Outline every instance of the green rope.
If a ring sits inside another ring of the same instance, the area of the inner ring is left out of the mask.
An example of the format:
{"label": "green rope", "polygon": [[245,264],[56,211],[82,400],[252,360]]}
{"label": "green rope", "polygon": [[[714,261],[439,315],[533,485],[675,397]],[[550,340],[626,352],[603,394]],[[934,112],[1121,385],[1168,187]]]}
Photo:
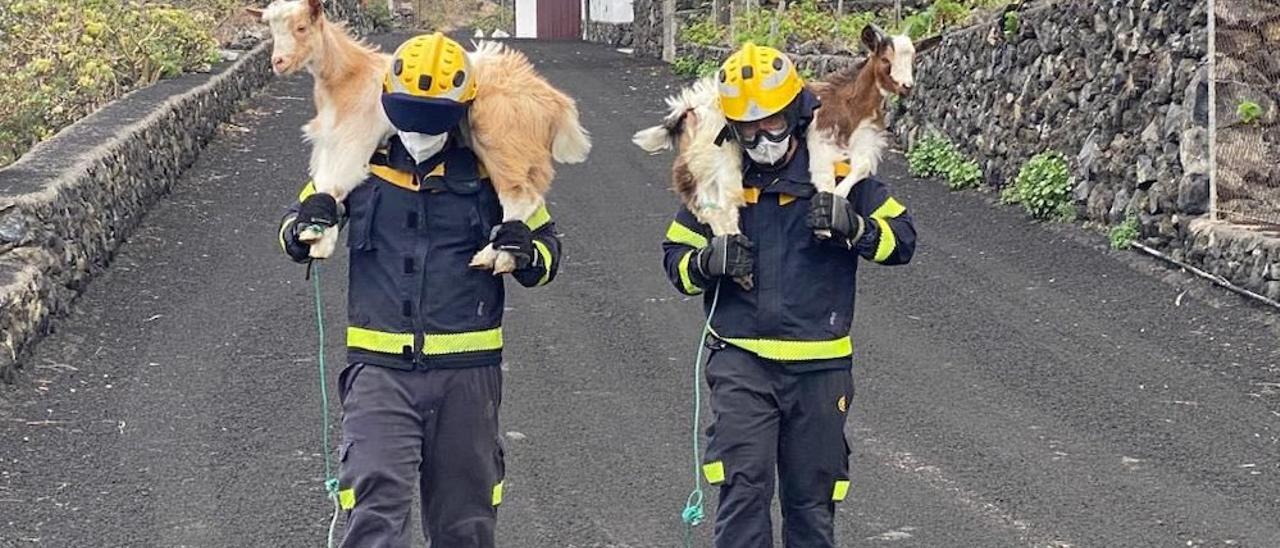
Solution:
{"label": "green rope", "polygon": [[688,548],[693,546],[692,528],[702,523],[705,519],[704,498],[702,487],[700,439],[701,414],[703,357],[707,338],[711,333],[711,323],[717,307],[720,294],[720,286],[718,281],[711,305],[700,338],[695,363],[693,384],[694,390],[694,410],[692,427],[694,488],[688,497],[681,515],[684,523],[684,545]]}
{"label": "green rope", "polygon": [[313,287],[318,337],[318,366],[320,389],[322,405],[322,430],[321,442],[324,461],[325,477],[324,484],[327,495],[334,502],[334,512],[328,529],[327,542],[328,548],[334,548],[334,533],[340,509],[338,494],[338,480],[333,473],[333,467],[329,447],[330,418],[328,389],[325,356],[325,328],[319,268],[318,262],[312,261],[309,266]]}

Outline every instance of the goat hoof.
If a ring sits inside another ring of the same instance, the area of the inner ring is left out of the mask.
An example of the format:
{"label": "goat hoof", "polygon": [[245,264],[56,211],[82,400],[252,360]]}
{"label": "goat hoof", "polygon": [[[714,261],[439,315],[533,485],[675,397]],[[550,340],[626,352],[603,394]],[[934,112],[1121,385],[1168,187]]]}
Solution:
{"label": "goat hoof", "polygon": [[496,276],[508,273],[514,272],[516,264],[514,256],[507,252],[499,252],[493,263],[493,274]]}
{"label": "goat hoof", "polygon": [[497,258],[497,251],[491,246],[486,246],[474,255],[469,264],[471,268],[486,270],[493,269]]}
{"label": "goat hoof", "polygon": [[817,239],[822,240],[826,240],[832,238],[832,231],[825,229],[819,229],[814,231],[814,235]]}
{"label": "goat hoof", "polygon": [[753,279],[753,275],[746,275],[748,276],[734,278],[734,281],[744,290],[749,291],[753,289],[754,285]]}

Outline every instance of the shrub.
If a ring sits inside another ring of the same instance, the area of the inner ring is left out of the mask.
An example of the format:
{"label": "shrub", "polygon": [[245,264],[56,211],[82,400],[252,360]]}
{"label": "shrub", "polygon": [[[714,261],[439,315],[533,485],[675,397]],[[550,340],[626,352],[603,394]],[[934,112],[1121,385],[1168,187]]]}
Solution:
{"label": "shrub", "polygon": [[487,34],[499,29],[509,33],[514,33],[515,29],[515,22],[514,11],[505,7],[494,5],[488,11],[474,18],[471,24],[471,28],[481,30]]}
{"label": "shrub", "polygon": [[1140,235],[1140,225],[1137,217],[1131,215],[1124,220],[1121,224],[1116,225],[1111,228],[1108,234],[1111,248],[1120,250],[1129,249]]}
{"label": "shrub", "polygon": [[[1060,152],[1048,151],[1036,155],[1022,167],[1010,192],[1012,201],[1021,204],[1034,218],[1041,219],[1061,218],[1065,213],[1064,204],[1070,207],[1071,197],[1071,184],[1069,168],[1066,159]],[[1001,197],[1007,201],[1006,196]]]}
{"label": "shrub", "polygon": [[726,30],[716,24],[711,17],[702,17],[689,20],[681,27],[680,38],[682,42],[706,46],[723,45]]}
{"label": "shrub", "polygon": [[1260,119],[1263,114],[1263,108],[1257,103],[1250,100],[1243,100],[1237,106],[1237,115],[1241,123],[1248,125],[1254,123]]}
{"label": "shrub", "polygon": [[921,139],[908,153],[908,169],[913,175],[921,177],[937,177],[943,179],[951,190],[957,190],[979,187],[983,179],[982,169],[976,161],[965,158],[950,141],[940,136],[932,135]]}
{"label": "shrub", "polygon": [[28,148],[128,90],[188,71],[204,69],[219,58],[218,45],[209,32],[213,27],[212,16],[198,10],[186,10],[164,5],[113,0],[4,0],[8,5],[0,11],[0,100],[0,166],[12,162]]}
{"label": "shrub", "polygon": [[379,1],[369,2],[366,13],[373,30],[378,31],[391,30],[394,26],[395,20],[393,15],[388,7],[385,3]]}
{"label": "shrub", "polygon": [[688,77],[700,77],[712,75],[719,69],[719,64],[712,60],[700,60],[696,58],[687,56],[681,56],[673,60],[672,67],[673,71],[678,75]]}

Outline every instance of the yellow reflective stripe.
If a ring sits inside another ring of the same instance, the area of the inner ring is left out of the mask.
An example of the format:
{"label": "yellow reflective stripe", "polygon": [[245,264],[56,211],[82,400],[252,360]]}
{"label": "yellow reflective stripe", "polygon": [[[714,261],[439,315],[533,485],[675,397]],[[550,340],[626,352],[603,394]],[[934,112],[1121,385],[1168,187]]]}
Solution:
{"label": "yellow reflective stripe", "polygon": [[[377,165],[370,165],[370,170],[372,174],[385,181],[394,185],[408,190],[415,191],[419,190],[420,186],[416,183],[412,174],[399,171],[387,166]],[[431,175],[436,175],[433,171]]]}
{"label": "yellow reflective stripe", "polygon": [[428,334],[424,336],[423,354],[430,356],[467,352],[485,351],[501,349],[503,345],[502,331],[500,327],[492,329],[481,331],[441,334]]}
{"label": "yellow reflective stripe", "polygon": [[796,197],[792,195],[784,194],[779,194],[778,200],[779,206],[785,206],[795,201]]}
{"label": "yellow reflective stripe", "polygon": [[877,262],[882,262],[888,259],[896,249],[896,237],[887,221],[883,218],[879,217],[872,217],[880,227],[880,235],[876,253],[873,259]]}
{"label": "yellow reflective stripe", "polygon": [[282,221],[279,232],[279,242],[282,250],[287,252],[287,248],[285,240],[285,232],[286,230],[296,218],[296,216],[290,216]]}
{"label": "yellow reflective stripe", "polygon": [[677,221],[672,221],[667,231],[666,236],[667,240],[673,242],[691,246],[695,248],[705,247],[708,243],[708,239],[695,231],[681,224]]}
{"label": "yellow reflective stripe", "polygon": [[548,247],[545,243],[539,240],[533,240],[534,245],[542,259],[542,264],[544,269],[544,273],[536,284],[540,286],[545,284],[549,281],[552,270],[552,257]]}
{"label": "yellow reflective stripe", "polygon": [[893,198],[889,196],[882,205],[875,210],[871,215],[872,218],[888,219],[895,218],[899,216],[906,211],[905,207]]}
{"label": "yellow reflective stripe", "polygon": [[350,510],[354,508],[356,500],[355,493],[353,488],[346,488],[348,489],[343,489],[338,492],[339,503],[341,510]]}
{"label": "yellow reflective stripe", "polygon": [[535,231],[544,226],[552,219],[545,205],[538,208],[525,222],[525,223],[531,231]]}
{"label": "yellow reflective stripe", "polygon": [[721,338],[726,342],[767,359],[782,361],[812,360],[842,358],[852,355],[853,347],[851,338],[847,336],[832,340],[806,341],[764,339],[750,338]]}
{"label": "yellow reflective stripe", "polygon": [[832,501],[837,502],[845,501],[850,485],[850,480],[837,480],[834,485],[832,497]]}
{"label": "yellow reflective stripe", "polygon": [[410,333],[391,333],[351,326],[347,330],[347,347],[385,353],[393,353],[398,354],[403,352],[406,346],[411,348],[414,344],[414,335]]}
{"label": "yellow reflective stripe", "polygon": [[759,188],[751,187],[745,187],[743,190],[743,195],[745,203],[750,204],[758,203],[761,193]]}
{"label": "yellow reflective stripe", "polygon": [[[502,349],[503,343],[501,327],[482,331],[436,334],[428,334],[423,337],[423,355],[437,355]],[[413,347],[414,342],[414,334],[385,332],[352,326],[347,329],[347,347],[385,353],[402,353],[405,346]]]}
{"label": "yellow reflective stripe", "polygon": [[299,202],[303,201],[308,197],[315,193],[316,191],[314,184],[314,181],[308,181],[299,193],[298,198]]}
{"label": "yellow reflective stripe", "polygon": [[702,293],[702,289],[693,283],[689,270],[691,257],[695,252],[695,250],[690,250],[683,255],[678,265],[679,276],[684,290],[687,294],[694,295]]}
{"label": "yellow reflective stripe", "polygon": [[499,481],[492,489],[491,498],[492,506],[498,506],[503,502],[504,481]]}
{"label": "yellow reflective stripe", "polygon": [[702,469],[707,482],[711,484],[718,484],[723,482],[725,478],[723,462],[721,461],[714,461],[703,465]]}

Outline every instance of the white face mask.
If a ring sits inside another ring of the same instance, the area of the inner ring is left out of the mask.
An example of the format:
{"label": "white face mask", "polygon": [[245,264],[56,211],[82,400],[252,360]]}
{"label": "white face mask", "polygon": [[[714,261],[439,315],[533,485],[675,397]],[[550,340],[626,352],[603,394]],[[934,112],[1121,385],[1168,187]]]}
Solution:
{"label": "white face mask", "polygon": [[789,151],[791,137],[789,136],[780,142],[773,142],[763,138],[754,148],[746,149],[748,155],[755,163],[766,165],[775,165],[783,159]]}
{"label": "white face mask", "polygon": [[437,135],[405,132],[398,132],[399,137],[414,160],[420,163],[430,158],[441,151],[446,143],[448,137],[447,133]]}

